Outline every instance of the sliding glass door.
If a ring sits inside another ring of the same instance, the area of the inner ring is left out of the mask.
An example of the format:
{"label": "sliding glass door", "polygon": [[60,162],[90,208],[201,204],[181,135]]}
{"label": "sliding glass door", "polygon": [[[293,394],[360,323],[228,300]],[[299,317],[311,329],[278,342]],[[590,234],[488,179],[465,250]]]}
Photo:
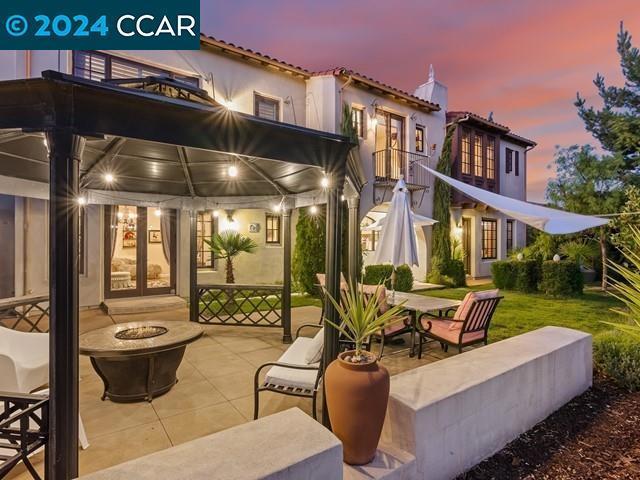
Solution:
{"label": "sliding glass door", "polygon": [[105,236],[104,240],[105,250],[105,298],[116,298],[175,293],[176,233],[176,210],[123,205],[105,206]]}

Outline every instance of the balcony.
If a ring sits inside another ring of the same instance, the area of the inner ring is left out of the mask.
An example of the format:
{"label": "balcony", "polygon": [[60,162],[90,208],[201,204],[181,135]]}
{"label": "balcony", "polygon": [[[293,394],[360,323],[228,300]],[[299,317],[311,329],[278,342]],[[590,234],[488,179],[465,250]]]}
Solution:
{"label": "balcony", "polygon": [[410,190],[429,189],[432,183],[432,175],[418,165],[430,166],[431,157],[411,152],[390,148],[388,149],[380,150],[373,153],[373,167],[375,183],[378,186],[393,186],[402,175]]}

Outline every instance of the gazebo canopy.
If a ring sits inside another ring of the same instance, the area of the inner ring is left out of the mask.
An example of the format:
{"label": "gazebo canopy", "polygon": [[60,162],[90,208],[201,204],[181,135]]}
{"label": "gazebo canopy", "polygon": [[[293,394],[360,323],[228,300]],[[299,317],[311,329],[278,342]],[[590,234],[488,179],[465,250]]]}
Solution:
{"label": "gazebo canopy", "polygon": [[[336,182],[343,182],[348,168],[348,152],[353,146],[346,137],[268,120],[229,110],[219,105],[168,97],[161,94],[78,78],[46,70],[42,78],[0,82],[0,175],[47,183],[49,178],[48,149],[41,132],[53,128],[67,128],[87,138],[80,170],[81,189],[120,191],[196,198],[219,197],[293,195],[317,190],[324,173],[332,173]],[[237,181],[226,176],[230,165],[238,169]],[[117,181],[108,186],[104,180],[105,172],[112,173]],[[359,184],[361,179],[354,179],[353,184]]]}

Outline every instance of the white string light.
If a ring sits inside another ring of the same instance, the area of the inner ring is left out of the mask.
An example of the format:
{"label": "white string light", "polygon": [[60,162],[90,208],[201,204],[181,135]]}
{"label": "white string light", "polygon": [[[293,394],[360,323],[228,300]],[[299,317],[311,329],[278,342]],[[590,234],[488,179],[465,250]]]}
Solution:
{"label": "white string light", "polygon": [[228,176],[233,178],[237,177],[238,173],[238,168],[234,165],[230,165],[227,170],[227,174]]}
{"label": "white string light", "polygon": [[111,184],[115,179],[112,173],[107,173],[104,175],[104,179],[106,183]]}

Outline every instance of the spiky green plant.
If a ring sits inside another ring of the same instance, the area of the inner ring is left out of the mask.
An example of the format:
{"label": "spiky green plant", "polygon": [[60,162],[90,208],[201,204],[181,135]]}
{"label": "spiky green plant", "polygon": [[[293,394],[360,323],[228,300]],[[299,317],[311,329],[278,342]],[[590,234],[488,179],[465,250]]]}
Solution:
{"label": "spiky green plant", "polygon": [[258,247],[256,243],[250,238],[232,230],[227,230],[213,235],[211,239],[204,239],[205,243],[218,258],[226,260],[226,282],[231,284],[235,283],[233,268],[233,259],[242,253],[255,253]]}
{"label": "spiky green plant", "polygon": [[628,319],[628,323],[615,323],[605,322],[634,337],[635,339],[640,340],[640,229],[634,227],[630,227],[631,237],[631,246],[623,246],[621,249],[625,259],[624,263],[620,264],[610,261],[609,264],[610,268],[620,276],[620,279],[608,277],[608,284],[614,288],[610,293],[624,303],[626,308],[613,310]]}
{"label": "spiky green plant", "polygon": [[592,241],[585,239],[580,240],[575,240],[564,243],[559,247],[560,254],[568,258],[579,265],[593,268],[599,255],[599,246]]}
{"label": "spiky green plant", "polygon": [[340,319],[340,325],[325,318],[326,322],[338,330],[356,346],[352,361],[357,364],[366,358],[363,353],[363,345],[366,339],[388,325],[392,319],[400,314],[403,310],[403,304],[391,307],[384,312],[380,312],[380,306],[384,300],[382,297],[383,287],[380,283],[376,288],[374,294],[368,294],[364,292],[364,286],[354,287],[342,292],[342,301],[336,301],[328,292],[326,295],[338,312]]}

